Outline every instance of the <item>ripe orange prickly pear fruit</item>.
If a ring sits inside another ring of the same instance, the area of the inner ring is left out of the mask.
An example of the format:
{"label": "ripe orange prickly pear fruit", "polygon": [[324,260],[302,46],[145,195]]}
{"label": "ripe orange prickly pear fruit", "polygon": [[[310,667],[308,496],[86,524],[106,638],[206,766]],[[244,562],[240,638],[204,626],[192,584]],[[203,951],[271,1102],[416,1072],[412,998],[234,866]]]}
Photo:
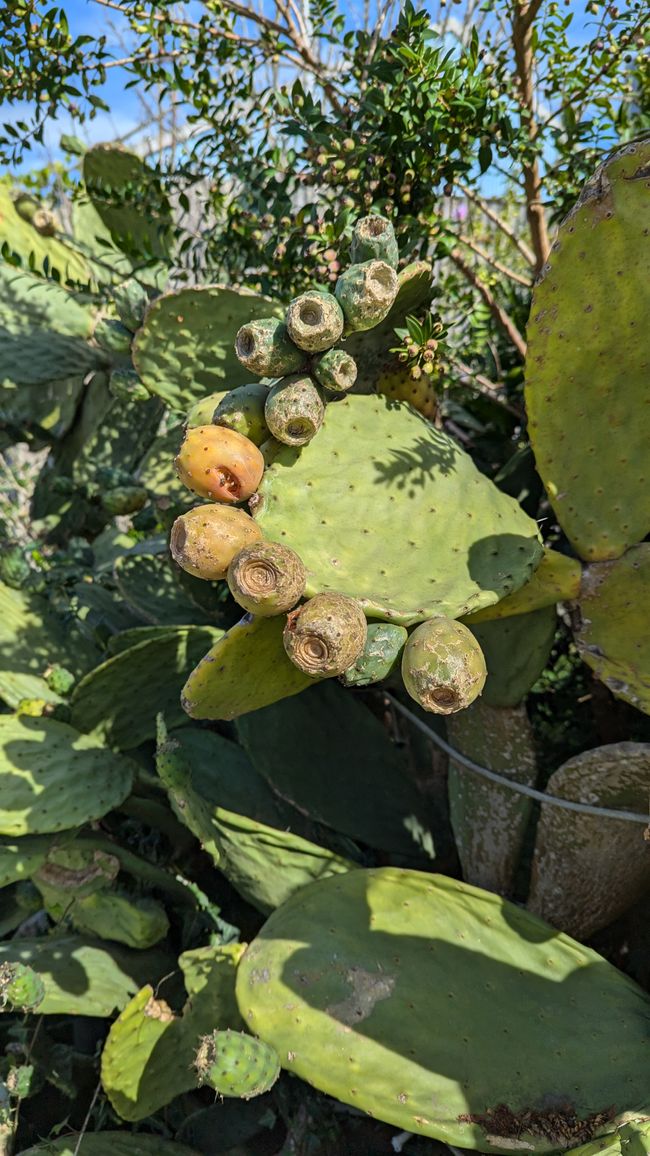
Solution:
{"label": "ripe orange prickly pear fruit", "polygon": [[481,694],[487,677],[486,663],[480,647],[471,631],[460,622],[444,617],[435,617],[424,622],[411,633],[404,649],[402,660],[402,676],[407,692],[425,711],[447,715],[465,709]]}
{"label": "ripe orange prickly pear fruit", "polygon": [[188,429],[175,462],[178,475],[183,484],[202,497],[222,502],[233,503],[246,500],[256,491],[264,470],[264,460],[260,451],[249,439],[237,432],[221,426],[207,425]]}
{"label": "ripe orange prickly pear fruit", "polygon": [[409,367],[396,362],[381,373],[376,383],[376,391],[390,400],[406,402],[428,419],[433,420],[436,414],[437,406],[437,396],[435,388],[429,376],[424,374],[416,380],[412,377]]}
{"label": "ripe orange prickly pear fruit", "polygon": [[345,595],[333,593],[324,593],[316,595],[303,605],[289,614],[283,637],[284,647],[291,661],[306,674],[315,677],[333,677],[341,674],[353,664],[365,646],[367,635],[367,623],[361,607],[355,600]]}
{"label": "ripe orange prickly pear fruit", "polygon": [[228,506],[216,505],[207,505],[194,508],[176,519],[172,527],[170,542],[170,550],[175,561],[190,574],[208,580],[224,579],[232,559],[246,547],[262,539],[262,534],[258,525],[245,511]]}

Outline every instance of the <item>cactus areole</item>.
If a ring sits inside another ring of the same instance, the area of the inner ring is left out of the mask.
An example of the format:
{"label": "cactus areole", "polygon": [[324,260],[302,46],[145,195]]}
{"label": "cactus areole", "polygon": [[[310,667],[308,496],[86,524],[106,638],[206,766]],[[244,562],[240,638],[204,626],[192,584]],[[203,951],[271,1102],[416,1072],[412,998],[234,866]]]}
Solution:
{"label": "cactus areole", "polygon": [[239,962],[236,997],[247,1028],[276,1049],[283,1066],[325,1093],[395,1127],[485,1153],[549,1153],[573,1148],[597,1136],[613,1135],[621,1122],[648,1118],[648,1029],[650,997],[593,951],[498,896],[447,877],[390,867],[356,871],[306,886],[274,913]]}

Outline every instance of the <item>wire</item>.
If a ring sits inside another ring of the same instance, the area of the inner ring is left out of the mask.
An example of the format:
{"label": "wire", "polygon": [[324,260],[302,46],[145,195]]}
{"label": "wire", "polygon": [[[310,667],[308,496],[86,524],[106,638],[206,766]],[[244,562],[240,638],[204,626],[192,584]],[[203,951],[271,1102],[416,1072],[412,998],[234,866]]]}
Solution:
{"label": "wire", "polygon": [[642,823],[648,827],[650,820],[650,814],[646,815],[630,811],[605,808],[567,800],[530,787],[495,772],[476,763],[450,745],[391,694],[386,691],[385,696],[394,708],[450,756],[454,761],[470,771],[498,784],[543,803],[557,806],[564,809],[600,817]]}

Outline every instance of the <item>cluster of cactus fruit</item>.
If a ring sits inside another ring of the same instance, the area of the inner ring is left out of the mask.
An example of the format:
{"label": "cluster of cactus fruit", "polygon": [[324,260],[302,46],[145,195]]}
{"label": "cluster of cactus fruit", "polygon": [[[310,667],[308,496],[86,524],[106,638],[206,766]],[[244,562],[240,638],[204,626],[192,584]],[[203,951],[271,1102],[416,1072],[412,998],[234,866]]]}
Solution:
{"label": "cluster of cactus fruit", "polygon": [[[392,224],[380,216],[369,216],[356,223],[351,246],[352,265],[339,276],[334,293],[308,290],[290,302],[284,319],[264,318],[243,325],[236,335],[235,350],[241,364],[264,379],[229,391],[214,410],[212,423],[189,427],[175,462],[180,480],[196,494],[214,504],[198,506],[178,518],[172,527],[170,549],[176,562],[194,576],[210,580],[226,578],[234,600],[250,614],[263,617],[287,615],[282,637],[289,660],[310,678],[342,677],[363,661],[369,642],[367,618],[360,600],[334,588],[321,591],[301,602],[307,585],[307,565],[296,551],[264,534],[255,512],[265,501],[260,490],[265,469],[272,466],[284,446],[301,449],[318,436],[327,414],[356,383],[356,361],[344,348],[347,336],[370,331],[386,319],[398,296],[398,248]],[[487,673],[480,647],[468,628],[450,618],[421,611],[422,622],[408,638],[394,634],[402,660],[403,681],[410,695],[426,710],[446,715],[465,708],[481,693]],[[369,404],[365,418],[371,422],[375,416]],[[241,508],[248,501],[253,515]],[[394,547],[387,541],[386,554]]]}

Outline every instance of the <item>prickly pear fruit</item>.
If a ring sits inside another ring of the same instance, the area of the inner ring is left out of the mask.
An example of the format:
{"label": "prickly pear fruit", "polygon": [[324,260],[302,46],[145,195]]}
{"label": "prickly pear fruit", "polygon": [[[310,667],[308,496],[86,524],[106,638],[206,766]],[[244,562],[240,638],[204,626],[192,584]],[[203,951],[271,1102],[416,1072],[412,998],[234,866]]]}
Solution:
{"label": "prickly pear fruit", "polygon": [[331,349],[314,359],[312,368],[314,376],[320,385],[334,392],[345,392],[352,388],[357,378],[357,365],[353,358],[342,349]]}
{"label": "prickly pear fruit", "polygon": [[245,1033],[231,1030],[214,1031],[210,1036],[202,1037],[195,1059],[195,1065],[200,1085],[208,1084],[223,1096],[243,1098],[247,1100],[267,1092],[273,1087],[280,1073],[280,1063],[278,1055],[271,1046]]}
{"label": "prickly pear fruit", "polygon": [[284,379],[269,390],[265,408],[265,417],[269,429],[277,440],[292,446],[301,446],[307,444],[315,435],[321,427],[324,415],[324,406],[317,388],[310,377],[295,375]]}
{"label": "prickly pear fruit", "polygon": [[224,579],[232,559],[245,547],[261,539],[263,535],[256,522],[244,510],[222,505],[208,505],[196,507],[177,518],[172,527],[170,542],[170,551],[175,561],[186,571],[194,576],[208,580]]}
{"label": "prickly pear fruit", "polygon": [[398,283],[396,272],[385,261],[371,260],[360,264],[351,266],[340,276],[335,289],[336,297],[343,311],[347,330],[364,331],[372,328],[385,318],[397,297]]}
{"label": "prickly pear fruit", "polygon": [[305,353],[294,344],[289,335],[286,324],[276,318],[266,318],[252,321],[241,327],[236,335],[235,350],[238,359],[248,369],[259,376],[276,377],[298,372],[303,369],[306,363]]}
{"label": "prickly pear fruit", "polygon": [[146,401],[150,399],[151,395],[136,372],[130,369],[116,369],[111,373],[109,381],[109,391],[116,400],[125,402],[136,401]]}
{"label": "prickly pear fruit", "polygon": [[268,438],[269,433],[264,414],[265,403],[269,392],[268,387],[260,383],[252,383],[235,388],[226,394],[215,409],[212,420],[214,424],[236,431],[246,437],[258,447]]}
{"label": "prickly pear fruit", "polygon": [[350,251],[351,260],[354,264],[361,263],[374,259],[383,261],[393,268],[397,268],[399,256],[398,246],[393,226],[389,220],[381,216],[374,214],[358,220],[354,228]]}
{"label": "prickly pear fruit", "polygon": [[20,963],[5,963],[0,964],[0,1007],[4,1007],[7,1003],[25,1011],[31,1011],[38,1007],[45,995],[45,988],[42,978],[30,967]]}
{"label": "prickly pear fruit", "polygon": [[113,298],[120,320],[127,328],[133,332],[140,328],[143,322],[145,312],[150,300],[149,293],[135,278],[129,278],[128,280],[114,287],[112,291]]}
{"label": "prickly pear fruit", "polygon": [[344,317],[342,309],[335,296],[329,293],[313,290],[302,294],[290,302],[286,316],[287,329],[292,340],[299,348],[312,353],[318,352],[331,348],[342,336],[344,325]]}
{"label": "prickly pear fruit", "polygon": [[206,425],[188,429],[175,462],[178,475],[183,484],[202,497],[223,502],[232,503],[246,500],[255,492],[264,472],[264,460],[258,448],[247,438],[235,431],[220,426]]}
{"label": "prickly pear fruit", "polygon": [[406,402],[428,419],[433,421],[437,408],[437,397],[436,390],[429,375],[423,374],[416,380],[412,377],[410,369],[396,360],[394,364],[382,371],[377,380],[376,385],[377,392],[390,400]]}
{"label": "prickly pear fruit", "polygon": [[341,684],[350,687],[371,685],[388,677],[396,667],[408,637],[406,629],[401,626],[384,623],[372,623],[368,625],[366,644],[354,663],[340,677]]}
{"label": "prickly pear fruit", "polygon": [[230,390],[221,390],[206,396],[194,404],[188,412],[186,420],[186,427],[191,428],[212,424],[215,412],[222,400],[229,394]]}
{"label": "prickly pear fruit", "polygon": [[367,623],[360,605],[349,596],[333,593],[325,593],[316,595],[302,606],[289,614],[283,637],[284,646],[288,656],[295,665],[306,674],[313,677],[328,677],[340,675],[354,663],[365,646],[367,634]]}
{"label": "prickly pear fruit", "polygon": [[227,580],[233,598],[245,609],[255,615],[268,617],[290,611],[303,595],[306,579],[305,567],[296,553],[283,545],[270,542],[259,542],[244,549],[233,559],[228,570]]}
{"label": "prickly pear fruit", "polygon": [[129,353],[133,335],[120,321],[100,316],[95,326],[93,336],[96,343],[107,352],[120,354]]}
{"label": "prickly pear fruit", "polygon": [[402,659],[402,675],[405,687],[410,696],[426,711],[447,715],[464,709],[481,694],[487,675],[485,660],[480,647],[470,630],[460,622],[442,617],[435,617],[424,622],[413,631],[406,644]]}
{"label": "prickly pear fruit", "polygon": [[102,494],[101,503],[106,512],[112,516],[125,515],[137,512],[145,505],[148,499],[148,493],[145,487],[134,485],[128,485],[109,489]]}

